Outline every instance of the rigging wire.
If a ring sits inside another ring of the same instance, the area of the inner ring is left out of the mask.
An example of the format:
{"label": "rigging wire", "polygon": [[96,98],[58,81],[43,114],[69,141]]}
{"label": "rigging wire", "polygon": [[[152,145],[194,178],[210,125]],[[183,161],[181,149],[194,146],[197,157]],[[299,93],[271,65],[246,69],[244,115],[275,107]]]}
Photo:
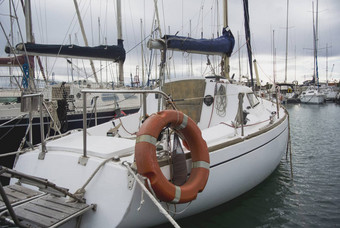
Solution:
{"label": "rigging wire", "polygon": [[144,41],[150,37],[152,37],[154,34],[158,29],[159,28],[155,28],[151,33],[152,34],[150,34],[143,39],[143,40],[139,42],[134,46],[125,53],[127,54],[143,43]]}
{"label": "rigging wire", "polygon": [[94,45],[94,36],[93,32],[94,32],[93,26],[93,22],[92,7],[92,0],[90,0],[90,21],[91,35],[92,45]]}
{"label": "rigging wire", "polygon": [[[0,21],[0,26],[6,38],[7,42],[10,47],[11,50],[15,49],[14,48],[11,44],[11,43],[7,35],[1,22]],[[14,57],[15,57],[17,62],[19,62],[18,59],[17,55],[14,53]],[[23,75],[23,72],[24,74],[22,67],[20,67],[20,69]],[[20,89],[22,89],[21,86],[20,87],[19,85]]]}
{"label": "rigging wire", "polygon": [[[108,11],[109,7],[108,4],[108,0],[106,2],[105,18],[104,28],[105,30],[105,34],[102,34],[104,35],[102,36],[107,38],[108,34],[108,30],[107,26],[108,28],[108,22],[107,24],[108,18]],[[107,45],[107,42],[104,42],[105,45]]]}
{"label": "rigging wire", "polygon": [[[74,22],[76,15],[76,13],[74,13],[73,17],[65,34],[64,38],[62,42],[62,45],[65,44],[66,40],[72,25]],[[49,72],[51,72],[52,75],[52,73],[57,61],[57,57],[54,57],[54,60],[52,64],[51,68]],[[59,50],[59,51],[57,55],[59,55],[59,54],[61,50],[61,46]]]}

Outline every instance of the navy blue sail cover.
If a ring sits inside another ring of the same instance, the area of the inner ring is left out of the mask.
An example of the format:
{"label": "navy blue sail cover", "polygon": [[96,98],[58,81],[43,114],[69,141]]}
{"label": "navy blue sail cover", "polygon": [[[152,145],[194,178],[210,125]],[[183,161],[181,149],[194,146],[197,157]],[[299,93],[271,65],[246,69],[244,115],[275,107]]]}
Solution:
{"label": "navy blue sail cover", "polygon": [[166,35],[162,38],[166,41],[167,48],[182,51],[196,53],[207,54],[224,55],[230,56],[232,52],[234,47],[235,41],[234,37],[229,28],[223,28],[222,36],[214,39],[196,39],[188,37],[179,36],[173,35]]}
{"label": "navy blue sail cover", "polygon": [[[33,43],[25,43],[26,51],[29,53],[36,55],[42,55],[66,57],[82,58],[97,59],[101,59],[113,61],[117,62],[120,61],[125,61],[126,52],[123,45],[103,45],[91,47],[72,45],[37,44]],[[19,51],[25,51],[23,44],[18,44],[15,48]]]}

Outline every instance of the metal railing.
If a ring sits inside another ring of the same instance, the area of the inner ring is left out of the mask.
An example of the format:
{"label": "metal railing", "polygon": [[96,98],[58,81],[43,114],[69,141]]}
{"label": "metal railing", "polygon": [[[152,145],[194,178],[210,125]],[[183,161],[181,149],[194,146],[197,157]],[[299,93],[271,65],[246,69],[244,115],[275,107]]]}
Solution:
{"label": "metal railing", "polygon": [[22,102],[23,104],[25,99],[29,100],[30,107],[29,114],[29,140],[32,145],[33,145],[33,131],[32,126],[33,128],[33,121],[32,123],[33,117],[33,111],[39,111],[32,108],[34,102],[34,98],[37,97],[39,97],[39,105],[40,109],[39,113],[40,123],[40,135],[41,139],[42,151],[43,154],[46,153],[46,144],[44,138],[44,123],[42,110],[43,108],[43,94],[41,93],[38,93],[34,94],[26,94],[21,97],[23,98]]}
{"label": "metal railing", "polygon": [[[40,132],[41,146],[42,150],[40,154],[39,155],[39,159],[44,159],[45,155],[46,151],[47,153],[46,146],[46,142],[45,138],[44,125],[43,111],[45,107],[45,109],[52,122],[56,122],[52,115],[49,111],[48,108],[44,102],[43,95],[42,93],[37,93],[33,94],[26,94],[22,95],[22,99],[21,103],[22,103],[21,111],[25,112],[28,111],[29,113],[29,126],[28,124],[29,132],[29,141],[32,146],[33,144],[33,111],[39,112],[40,126]],[[58,128],[55,130],[61,135],[60,129]],[[37,105],[35,98],[39,96]],[[38,108],[39,105],[39,110]]]}
{"label": "metal railing", "polygon": [[[141,94],[142,96],[142,115],[145,117],[147,113],[146,96],[148,94],[157,94],[164,97],[166,101],[170,101],[171,99],[167,94],[162,91],[148,90],[116,90],[96,89],[85,89],[80,91],[83,95],[83,148],[83,155],[79,160],[79,164],[86,165],[88,159],[87,154],[87,106],[86,101],[87,103],[86,94],[89,93],[101,93],[101,94],[105,93],[118,94],[118,93],[123,94]],[[172,102],[171,104],[173,108],[175,108]]]}

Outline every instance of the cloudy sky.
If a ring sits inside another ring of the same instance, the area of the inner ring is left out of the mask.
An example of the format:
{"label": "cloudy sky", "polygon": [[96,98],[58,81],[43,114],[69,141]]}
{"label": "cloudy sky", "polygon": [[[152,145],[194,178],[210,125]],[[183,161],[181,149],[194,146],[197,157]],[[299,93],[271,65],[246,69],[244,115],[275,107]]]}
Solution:
{"label": "cloudy sky", "polygon": [[[264,82],[273,82],[273,39],[275,44],[276,56],[276,81],[283,81],[285,76],[286,26],[287,0],[249,0],[250,19],[253,53],[258,63],[260,79]],[[192,34],[193,38],[200,38],[202,31],[205,38],[217,37],[217,31],[221,32],[223,23],[222,18],[223,2],[215,0],[158,0],[158,10],[162,34],[167,33],[182,35]],[[288,32],[288,81],[297,80],[301,83],[312,78],[313,70],[313,29],[312,0],[289,0]],[[63,44],[73,43],[80,45],[84,44],[76,14],[73,0],[32,0],[32,9],[33,31],[36,43]],[[137,64],[139,67],[139,74],[141,78],[141,39],[147,41],[155,27],[153,26],[155,9],[153,0],[122,0],[122,21],[124,43],[127,54],[125,65],[125,76],[127,81],[130,74],[135,75]],[[340,45],[338,41],[340,34],[340,0],[319,0],[318,47],[319,73],[321,81],[325,81],[327,73],[329,80],[340,80]],[[78,0],[79,5],[90,47],[102,44],[117,44],[116,7],[113,0]],[[236,41],[234,52],[230,60],[231,74],[239,75],[239,61],[242,75],[248,74],[244,33],[244,25],[242,0],[228,0],[228,15],[229,26],[235,37]],[[197,76],[207,75],[206,57],[184,54],[180,54],[175,66],[170,69],[172,74],[178,77],[185,75],[192,69]],[[62,80],[70,79],[70,66],[65,59],[57,58],[42,59],[49,75],[64,76]],[[25,40],[25,31],[24,18],[19,0],[14,0],[18,22],[14,20],[14,44],[21,42],[18,24]],[[116,77],[117,66],[109,62],[96,62],[96,70],[105,69],[97,75],[104,80]],[[10,32],[9,1],[0,0],[0,20],[7,36]],[[74,60],[74,77],[84,77],[84,67],[87,75],[92,75],[88,61]],[[154,72],[159,61],[150,61],[150,51],[144,46],[145,61]],[[0,56],[5,58],[4,48],[7,42],[4,33],[0,30]],[[7,69],[0,68],[0,75],[8,73]],[[211,57],[211,61],[219,59]],[[193,67],[188,66],[192,61]],[[153,35],[159,36],[159,32]],[[238,38],[240,47],[238,50]]]}

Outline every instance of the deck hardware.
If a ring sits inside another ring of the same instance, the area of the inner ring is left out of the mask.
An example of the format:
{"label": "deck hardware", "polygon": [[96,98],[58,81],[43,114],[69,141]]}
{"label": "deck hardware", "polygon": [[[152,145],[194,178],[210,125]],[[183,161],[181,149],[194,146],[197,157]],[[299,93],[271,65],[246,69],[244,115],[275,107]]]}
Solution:
{"label": "deck hardware", "polygon": [[135,181],[134,182],[135,179],[132,174],[128,173],[128,189],[131,190],[132,190],[133,186]]}
{"label": "deck hardware", "polygon": [[88,161],[89,157],[83,156],[81,156],[78,161],[78,164],[85,166],[86,166]]}

